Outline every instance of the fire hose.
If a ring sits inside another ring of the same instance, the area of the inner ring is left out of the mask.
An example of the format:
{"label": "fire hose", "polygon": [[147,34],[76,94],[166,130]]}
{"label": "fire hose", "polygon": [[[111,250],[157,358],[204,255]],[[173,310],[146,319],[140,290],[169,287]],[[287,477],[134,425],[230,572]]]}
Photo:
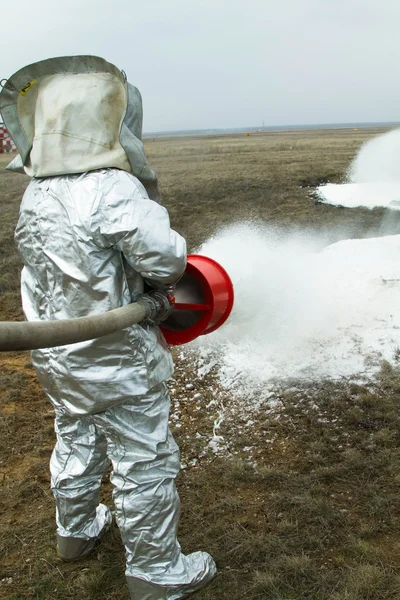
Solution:
{"label": "fire hose", "polygon": [[0,351],[18,351],[52,347],[76,343],[105,336],[130,326],[146,320],[151,322],[163,320],[172,311],[172,306],[166,295],[160,292],[153,292],[142,296],[134,303],[104,313],[66,320],[0,322]]}

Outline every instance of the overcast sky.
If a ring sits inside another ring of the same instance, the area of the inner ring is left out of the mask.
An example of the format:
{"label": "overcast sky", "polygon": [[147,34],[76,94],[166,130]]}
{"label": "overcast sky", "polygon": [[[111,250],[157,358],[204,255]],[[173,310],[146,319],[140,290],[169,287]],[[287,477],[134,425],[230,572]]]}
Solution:
{"label": "overcast sky", "polygon": [[0,66],[0,78],[6,78],[25,65],[48,57],[75,54],[92,54],[101,56],[126,71],[129,81],[140,89],[144,103],[144,131],[254,126],[275,125],[352,122],[400,121],[400,0],[141,0],[69,0],[65,2],[51,0],[20,0],[3,3]]}

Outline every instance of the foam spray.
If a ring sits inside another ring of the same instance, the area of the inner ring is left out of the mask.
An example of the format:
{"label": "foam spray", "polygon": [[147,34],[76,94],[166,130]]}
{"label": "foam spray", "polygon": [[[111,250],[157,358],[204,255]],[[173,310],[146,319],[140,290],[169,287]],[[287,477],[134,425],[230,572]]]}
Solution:
{"label": "foam spray", "polygon": [[278,379],[312,379],[326,377],[337,378],[351,376],[362,377],[374,371],[383,358],[392,360],[400,345],[400,236],[391,236],[361,240],[345,240],[326,247],[323,237],[301,233],[288,234],[279,230],[249,223],[242,223],[222,230],[200,247],[199,252],[211,257],[220,262],[230,274],[235,288],[235,306],[229,321],[219,330],[194,342],[195,353],[198,357],[200,374],[216,366],[221,384],[245,395],[268,390],[268,385]]}

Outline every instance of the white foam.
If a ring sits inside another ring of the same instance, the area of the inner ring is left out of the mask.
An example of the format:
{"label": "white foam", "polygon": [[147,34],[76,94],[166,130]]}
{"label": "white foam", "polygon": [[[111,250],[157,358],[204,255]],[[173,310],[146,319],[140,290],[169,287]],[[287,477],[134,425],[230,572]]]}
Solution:
{"label": "white foam", "polygon": [[400,129],[395,129],[385,134],[376,136],[363,145],[349,167],[347,177],[349,183],[341,184],[328,184],[317,187],[316,193],[320,201],[327,204],[349,208],[364,207],[371,209],[377,207],[383,207],[395,210],[400,210]]}
{"label": "white foam", "polygon": [[376,136],[364,143],[352,162],[348,171],[348,181],[355,183],[373,183],[378,182],[399,183],[400,179],[400,129],[395,129],[384,134]]}
{"label": "white foam", "polygon": [[235,305],[229,321],[215,333],[200,338],[191,345],[197,353],[200,374],[216,366],[221,385],[245,394],[254,394],[257,390],[266,392],[273,379],[339,377],[372,372],[383,358],[390,360],[400,345],[400,235],[360,240],[345,240],[321,249],[324,242],[321,238],[299,235],[289,237],[276,230],[245,224],[223,230],[205,244],[199,251],[219,261],[229,272],[235,288]]}
{"label": "white foam", "polygon": [[378,207],[383,207],[395,210],[400,210],[400,183],[377,182],[373,183],[326,184],[317,188],[316,193],[320,201],[327,204],[349,208],[365,207],[371,209]]}

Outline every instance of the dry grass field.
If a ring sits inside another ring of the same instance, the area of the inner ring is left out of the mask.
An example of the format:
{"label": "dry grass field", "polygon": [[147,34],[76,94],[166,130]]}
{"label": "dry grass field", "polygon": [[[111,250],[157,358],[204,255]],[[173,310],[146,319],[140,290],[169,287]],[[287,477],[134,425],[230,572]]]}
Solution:
{"label": "dry grass field", "polygon": [[[200,600],[391,600],[400,599],[400,372],[385,362],[375,380],[364,386],[347,380],[280,387],[276,411],[255,413],[250,429],[242,421],[222,432],[230,440],[228,452],[220,456],[202,453],[201,439],[210,435],[210,389],[217,385],[212,374],[200,379],[175,350],[176,366],[173,398],[180,401],[180,417],[171,424],[187,467],[177,480],[182,502],[180,538],[185,553],[200,548],[210,551],[218,561],[219,573],[215,581],[196,596]],[[223,225],[239,221],[266,222],[290,229],[296,228],[323,231],[331,242],[342,237],[379,236],[383,219],[390,233],[400,232],[400,213],[390,213],[390,220],[384,210],[346,210],[316,203],[309,197],[310,187],[325,181],[340,182],[350,161],[362,143],[380,130],[336,130],[275,132],[259,134],[195,138],[163,138],[145,143],[149,158],[159,174],[163,200],[170,213],[173,227],[186,236],[191,251]],[[65,565],[55,555],[54,506],[49,487],[48,463],[54,441],[52,411],[38,384],[27,352],[0,355],[0,600],[127,600],[123,552],[117,529],[112,529],[90,559]],[[5,159],[0,157],[0,320],[22,319],[19,295],[19,261],[12,244],[20,199],[28,178],[4,172]],[[195,411],[184,392],[189,381],[201,396],[201,411]],[[251,446],[256,450],[257,467],[249,463],[245,448]],[[110,483],[104,482],[103,500],[111,503]]]}

